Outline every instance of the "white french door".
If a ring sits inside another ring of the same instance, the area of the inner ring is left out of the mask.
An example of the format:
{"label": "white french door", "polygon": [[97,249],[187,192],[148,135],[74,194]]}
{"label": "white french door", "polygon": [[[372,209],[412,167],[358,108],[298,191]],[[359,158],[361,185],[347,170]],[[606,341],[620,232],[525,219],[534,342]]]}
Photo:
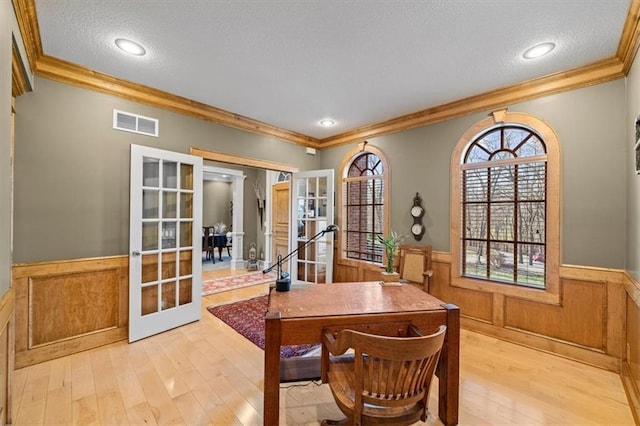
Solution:
{"label": "white french door", "polygon": [[309,242],[312,238],[332,224],[334,219],[334,171],[331,169],[293,173],[290,188],[291,197],[290,244],[290,251],[299,248],[297,255],[293,256],[290,266],[292,284],[301,283],[332,283],[334,232],[319,235],[313,242]]}
{"label": "white french door", "polygon": [[131,145],[130,188],[129,316],[129,343],[199,319],[201,315],[202,187],[202,158],[184,154],[135,145]]}

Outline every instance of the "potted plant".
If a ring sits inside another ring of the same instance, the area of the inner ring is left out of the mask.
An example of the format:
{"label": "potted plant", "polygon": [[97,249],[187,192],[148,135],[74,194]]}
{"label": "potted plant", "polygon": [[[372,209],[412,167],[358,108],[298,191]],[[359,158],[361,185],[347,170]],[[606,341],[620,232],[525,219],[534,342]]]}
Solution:
{"label": "potted plant", "polygon": [[384,272],[382,274],[382,279],[386,282],[398,280],[398,273],[394,271],[394,260],[400,245],[406,236],[400,235],[393,231],[391,233],[386,237],[382,237],[381,235],[377,235],[378,241],[384,245],[387,262]]}

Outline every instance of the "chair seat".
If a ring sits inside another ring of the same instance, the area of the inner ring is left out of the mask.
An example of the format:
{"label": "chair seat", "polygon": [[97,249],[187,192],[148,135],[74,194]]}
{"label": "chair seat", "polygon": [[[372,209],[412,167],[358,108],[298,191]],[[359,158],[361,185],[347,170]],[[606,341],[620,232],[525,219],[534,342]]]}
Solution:
{"label": "chair seat", "polygon": [[[356,382],[354,362],[353,358],[347,359],[332,360],[331,369],[328,373],[328,381],[336,402],[343,412],[353,412],[355,403],[355,393],[353,384]],[[366,424],[409,424],[419,421],[423,408],[423,404],[421,400],[411,406],[407,407],[397,407],[381,406],[369,404],[364,404],[363,409],[363,415]]]}

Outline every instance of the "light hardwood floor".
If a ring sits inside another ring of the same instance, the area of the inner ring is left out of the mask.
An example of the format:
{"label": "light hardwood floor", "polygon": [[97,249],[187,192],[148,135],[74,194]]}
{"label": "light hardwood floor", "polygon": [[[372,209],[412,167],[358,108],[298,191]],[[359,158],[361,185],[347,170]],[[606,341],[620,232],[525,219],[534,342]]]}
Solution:
{"label": "light hardwood floor", "polygon": [[[221,425],[262,425],[263,352],[208,312],[205,307],[254,297],[267,292],[269,287],[265,284],[203,297],[202,320],[131,344],[122,342],[43,363],[15,371],[13,385],[13,420],[15,425],[144,425],[148,424]],[[478,334],[461,330],[461,347],[460,425],[633,425],[633,419],[618,375],[585,365]],[[293,425],[316,425],[321,418],[341,418],[326,385],[305,382],[298,384],[282,384],[280,424]],[[437,379],[434,379],[430,402],[431,415],[426,424],[441,425],[437,415]],[[208,278],[221,272],[210,271]]]}

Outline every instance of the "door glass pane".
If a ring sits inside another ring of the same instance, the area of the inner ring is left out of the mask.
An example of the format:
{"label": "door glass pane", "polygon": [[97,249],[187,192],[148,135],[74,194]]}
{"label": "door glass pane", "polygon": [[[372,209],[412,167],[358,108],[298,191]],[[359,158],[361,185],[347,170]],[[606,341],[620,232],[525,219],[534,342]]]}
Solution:
{"label": "door glass pane", "polygon": [[180,236],[179,247],[190,247],[192,244],[192,222],[180,221]]}
{"label": "door glass pane", "polygon": [[193,193],[189,193],[181,192],[180,195],[180,218],[193,218]]}
{"label": "door glass pane", "polygon": [[152,254],[142,254],[142,267],[141,269],[142,277],[141,283],[148,283],[153,282],[158,280],[158,253]]}
{"label": "door glass pane", "polygon": [[158,285],[150,285],[152,286],[141,287],[141,314],[142,316],[157,312],[158,308]]}
{"label": "door glass pane", "polygon": [[192,274],[192,264],[193,254],[191,250],[184,250],[180,252],[180,256],[179,271],[180,276],[186,276]]}
{"label": "door glass pane", "polygon": [[176,248],[176,222],[162,222],[162,249],[172,248]]}
{"label": "door glass pane", "polygon": [[142,202],[143,206],[143,210],[142,215],[143,219],[152,218],[158,218],[159,210],[159,192],[155,190],[143,190]]}
{"label": "door glass pane", "polygon": [[177,307],[176,306],[176,283],[174,282],[162,283],[162,298],[161,309],[165,310]]}
{"label": "door glass pane", "polygon": [[300,197],[304,197],[306,193],[306,180],[304,179],[297,179],[296,183],[297,189],[297,193]]}
{"label": "door glass pane", "polygon": [[146,251],[150,250],[154,250],[158,249],[158,222],[142,222],[142,250]]}
{"label": "door glass pane", "polygon": [[180,188],[184,190],[193,190],[193,166],[188,164],[180,164],[181,181]]}
{"label": "door glass pane", "polygon": [[317,178],[309,178],[307,187],[308,191],[307,196],[309,197],[313,197],[317,196]]}
{"label": "door glass pane", "polygon": [[176,252],[169,252],[167,253],[161,253],[162,259],[162,279],[164,280],[176,277]]}
{"label": "door glass pane", "polygon": [[[326,261],[327,247],[327,242],[321,240],[317,242],[316,247],[316,257],[318,261],[324,262]],[[331,235],[333,234],[329,234],[327,235]]]}
{"label": "door glass pane", "polygon": [[144,157],[143,162],[143,178],[142,185],[146,187],[159,187],[159,160],[152,158]]}
{"label": "door glass pane", "polygon": [[175,192],[163,191],[163,200],[162,202],[163,206],[163,210],[162,214],[163,218],[176,218],[177,210],[177,193]]}
{"label": "door glass pane", "polygon": [[324,263],[320,263],[316,265],[317,271],[317,283],[326,283],[326,264]]}
{"label": "door glass pane", "polygon": [[163,188],[177,188],[177,163],[170,161],[163,161]]}
{"label": "door glass pane", "polygon": [[179,288],[179,305],[184,305],[188,304],[192,302],[192,282],[191,278],[180,279]]}

